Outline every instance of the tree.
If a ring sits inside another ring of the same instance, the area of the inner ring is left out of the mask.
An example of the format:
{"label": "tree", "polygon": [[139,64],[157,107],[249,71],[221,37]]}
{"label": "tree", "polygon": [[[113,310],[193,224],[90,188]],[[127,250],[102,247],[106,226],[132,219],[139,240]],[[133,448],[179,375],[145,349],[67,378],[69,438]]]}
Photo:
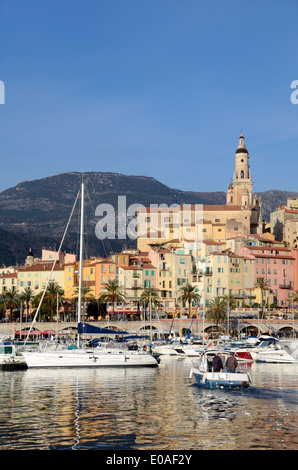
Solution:
{"label": "tree", "polygon": [[116,280],[110,280],[105,284],[104,285],[105,292],[100,295],[99,300],[100,301],[104,303],[111,302],[113,307],[113,314],[114,316],[115,308],[115,303],[118,302],[124,302],[125,298],[122,293],[121,288],[119,281],[115,279]]}
{"label": "tree", "polygon": [[[95,297],[92,293],[92,289],[88,286],[82,286],[81,293],[81,300],[83,304],[84,307],[86,301],[87,302],[94,303],[96,302],[96,298]],[[75,292],[75,296],[72,298],[72,302],[76,303],[78,302],[79,294],[79,288],[77,288]],[[84,310],[83,312],[83,317],[84,315]]]}
{"label": "tree", "polygon": [[46,290],[43,301],[48,305],[50,309],[51,321],[53,320],[53,316],[54,312],[57,307],[57,299],[61,304],[61,298],[64,294],[64,290],[61,287],[57,282],[50,282]]}
{"label": "tree", "polygon": [[19,300],[25,304],[27,311],[27,320],[29,316],[29,310],[30,304],[33,300],[35,296],[33,290],[29,287],[25,287],[24,291],[20,293]]}
{"label": "tree", "polygon": [[224,302],[227,309],[229,306],[229,311],[234,310],[236,307],[236,300],[234,296],[232,295],[229,296],[227,295],[223,297]]}
{"label": "tree", "polygon": [[219,297],[215,297],[215,298],[211,300],[210,308],[209,309],[206,316],[208,320],[211,320],[216,322],[216,327],[218,331],[218,329],[219,323],[225,321],[227,317],[226,310],[226,303],[224,299]]}
{"label": "tree", "polygon": [[298,290],[296,290],[292,295],[293,304],[298,304]]}
{"label": "tree", "polygon": [[10,311],[10,322],[12,322],[12,315],[13,309],[17,308],[19,304],[19,298],[18,291],[13,289],[11,289],[7,290],[2,293],[1,296],[2,301],[5,305]]}
{"label": "tree", "polygon": [[153,288],[146,288],[142,293],[140,299],[140,303],[146,306],[150,305],[151,303],[151,306],[156,306],[160,304],[160,299],[157,291]]}
{"label": "tree", "polygon": [[200,295],[195,291],[196,287],[191,284],[189,282],[182,286],[179,291],[178,294],[180,293],[179,300],[183,301],[189,305],[189,319],[191,316],[191,305],[193,301],[199,302],[200,300]]}
{"label": "tree", "polygon": [[264,316],[264,302],[263,298],[264,294],[264,291],[270,289],[269,285],[265,278],[261,277],[258,277],[255,286],[255,288],[259,288],[261,291],[261,297],[262,315],[262,319]]}

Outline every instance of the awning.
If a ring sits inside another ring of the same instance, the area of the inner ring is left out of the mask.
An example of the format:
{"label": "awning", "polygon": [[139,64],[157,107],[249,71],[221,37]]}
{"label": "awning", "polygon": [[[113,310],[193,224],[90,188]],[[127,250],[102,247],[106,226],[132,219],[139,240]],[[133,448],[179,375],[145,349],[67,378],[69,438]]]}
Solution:
{"label": "awning", "polygon": [[[20,335],[25,336],[25,335],[27,336],[29,332],[29,330],[20,330],[22,331],[17,331],[16,330],[15,335],[19,336]],[[36,335],[34,336],[41,335],[42,333],[42,332],[38,330],[31,330],[30,335]]]}

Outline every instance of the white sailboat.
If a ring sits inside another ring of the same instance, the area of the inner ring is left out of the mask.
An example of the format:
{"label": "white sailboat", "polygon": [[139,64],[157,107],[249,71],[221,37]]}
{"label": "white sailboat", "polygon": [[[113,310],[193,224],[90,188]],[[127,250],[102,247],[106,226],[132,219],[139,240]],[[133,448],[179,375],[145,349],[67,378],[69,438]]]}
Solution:
{"label": "white sailboat", "polygon": [[[154,367],[158,366],[157,360],[149,352],[142,350],[132,351],[121,348],[104,348],[100,347],[92,348],[85,348],[81,347],[80,339],[81,333],[85,324],[81,324],[81,301],[82,279],[83,251],[83,232],[84,210],[84,183],[82,183],[81,190],[81,212],[80,235],[80,259],[79,282],[78,317],[78,327],[77,344],[76,348],[66,349],[48,349],[36,351],[24,351],[23,355],[27,364],[28,368],[50,368],[63,367],[67,368],[80,367]],[[35,316],[36,319],[43,298],[42,296],[40,304]],[[63,239],[58,252],[60,251]]]}

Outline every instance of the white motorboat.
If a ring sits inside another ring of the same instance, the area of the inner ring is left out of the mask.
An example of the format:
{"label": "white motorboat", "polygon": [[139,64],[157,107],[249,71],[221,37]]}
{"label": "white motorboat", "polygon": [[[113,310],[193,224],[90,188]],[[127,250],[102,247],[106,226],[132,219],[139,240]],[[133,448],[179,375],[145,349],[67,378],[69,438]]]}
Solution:
{"label": "white motorboat", "polygon": [[7,342],[0,342],[0,370],[11,370],[26,369],[27,365],[25,361],[23,356],[17,352],[16,352],[14,344]]}
{"label": "white motorboat", "polygon": [[255,362],[276,363],[294,363],[298,362],[293,356],[283,345],[278,339],[270,337],[264,339],[260,338],[260,341],[255,344],[249,351]]}
{"label": "white motorboat", "polygon": [[[81,212],[80,235],[80,259],[79,282],[78,315],[78,338],[76,347],[61,349],[53,349],[49,348],[42,350],[35,351],[25,350],[23,353],[28,368],[32,368],[79,367],[154,367],[158,366],[158,361],[153,355],[146,351],[131,351],[120,348],[99,347],[86,349],[81,347],[80,340],[81,335],[90,333],[95,327],[81,322],[81,293],[82,289],[83,241],[84,202],[84,183],[82,183],[81,190]],[[42,296],[35,317],[37,317],[43,298]],[[124,332],[119,332],[112,330],[113,334],[121,334]],[[59,253],[63,242],[63,238],[58,251]],[[52,269],[53,270],[55,262]]]}
{"label": "white motorboat", "polygon": [[279,343],[282,347],[284,349],[295,359],[298,360],[298,339],[292,339],[288,338],[290,339],[281,339],[280,338]]}
{"label": "white motorboat", "polygon": [[[190,378],[194,376],[198,385],[204,388],[215,389],[213,388],[222,389],[248,388],[252,381],[250,375],[247,371],[240,369],[233,372],[228,372],[224,370],[219,372],[214,372],[212,369],[212,361],[217,352],[215,351],[206,351],[201,354],[201,358],[193,361],[193,365],[190,374]],[[222,352],[221,357],[224,365],[224,363],[229,354],[228,352]]]}
{"label": "white motorboat", "polygon": [[187,357],[200,357],[202,353],[206,348],[206,346],[202,345],[195,345],[187,344],[183,344],[175,347],[177,354],[186,356]]}
{"label": "white motorboat", "polygon": [[178,352],[176,351],[176,347],[174,344],[168,343],[170,344],[164,343],[166,344],[155,344],[152,348],[152,352],[155,354],[171,356],[177,356],[182,355]]}

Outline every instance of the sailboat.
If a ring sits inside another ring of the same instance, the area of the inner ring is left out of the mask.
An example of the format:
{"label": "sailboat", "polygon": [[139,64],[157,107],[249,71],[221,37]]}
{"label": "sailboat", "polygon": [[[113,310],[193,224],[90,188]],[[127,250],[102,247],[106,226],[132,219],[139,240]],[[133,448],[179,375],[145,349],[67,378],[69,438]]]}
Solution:
{"label": "sailboat", "polygon": [[[154,367],[158,366],[157,360],[149,352],[142,350],[133,351],[120,348],[97,347],[93,348],[83,348],[81,345],[81,334],[88,332],[86,324],[81,322],[81,303],[82,281],[83,251],[84,197],[84,183],[81,184],[81,209],[80,232],[80,258],[79,281],[78,310],[78,328],[77,343],[76,347],[61,349],[52,349],[48,348],[44,350],[32,351],[23,351],[23,355],[27,364],[28,368],[50,368],[63,367],[67,368],[80,367],[146,367]],[[33,324],[39,311],[43,299],[43,295],[41,300],[34,319]],[[58,253],[60,252],[64,237],[63,238]],[[101,329],[97,329],[99,333],[102,333]]]}

